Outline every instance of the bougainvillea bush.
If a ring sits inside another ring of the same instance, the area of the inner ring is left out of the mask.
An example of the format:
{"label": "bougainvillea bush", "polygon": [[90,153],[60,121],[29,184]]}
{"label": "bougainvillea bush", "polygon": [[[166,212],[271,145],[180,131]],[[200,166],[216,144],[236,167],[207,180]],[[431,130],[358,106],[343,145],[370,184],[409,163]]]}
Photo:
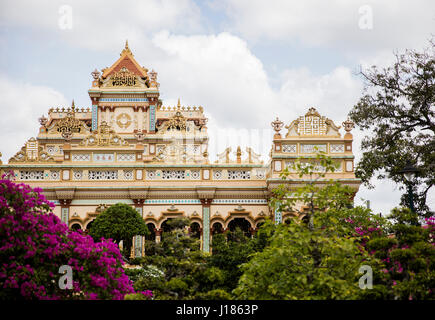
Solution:
{"label": "bougainvillea bush", "polygon": [[[118,246],[110,240],[101,239],[101,242],[95,242],[90,236],[71,230],[52,213],[53,204],[46,200],[38,188],[33,189],[26,184],[18,184],[9,180],[0,180],[0,299],[123,299],[125,295],[135,293],[131,283],[122,266],[123,261]],[[67,283],[59,269],[63,264],[72,267],[72,288],[61,289],[60,282]]]}
{"label": "bougainvillea bush", "polygon": [[397,299],[422,300],[435,299],[435,217],[427,217],[422,225],[418,222],[418,216],[407,208],[394,208],[389,216],[385,219],[370,215],[370,210],[361,208],[357,215],[349,216],[344,219],[347,225],[353,228],[352,236],[358,238],[361,245],[368,253],[381,261],[382,266],[373,268],[374,282],[373,290],[365,290],[362,298],[369,299]]}

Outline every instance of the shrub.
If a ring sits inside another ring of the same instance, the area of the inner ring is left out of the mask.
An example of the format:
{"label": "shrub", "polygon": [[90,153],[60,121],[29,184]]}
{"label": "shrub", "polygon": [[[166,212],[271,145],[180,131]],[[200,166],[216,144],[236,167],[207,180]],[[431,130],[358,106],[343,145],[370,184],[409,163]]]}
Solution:
{"label": "shrub", "polygon": [[[51,212],[54,204],[47,201],[41,193],[41,189],[37,188],[33,189],[26,184],[17,184],[8,180],[0,180],[0,289],[0,299],[123,299],[125,295],[134,292],[131,282],[122,267],[122,259],[118,246],[110,240],[103,239],[97,243],[89,236],[71,230],[56,216]],[[72,267],[72,289],[61,289],[59,284],[61,275],[58,270],[63,264]]]}

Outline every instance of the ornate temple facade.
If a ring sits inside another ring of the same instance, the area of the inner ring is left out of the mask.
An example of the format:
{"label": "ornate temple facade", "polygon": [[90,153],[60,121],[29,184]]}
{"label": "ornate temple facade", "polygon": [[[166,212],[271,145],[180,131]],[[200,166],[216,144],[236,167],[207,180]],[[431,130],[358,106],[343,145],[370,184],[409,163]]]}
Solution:
{"label": "ornate temple facade", "polygon": [[16,181],[42,188],[46,197],[56,204],[55,213],[72,228],[86,230],[91,226],[93,220],[104,208],[119,202],[133,205],[144,219],[152,233],[149,238],[135,237],[133,251],[136,256],[144,255],[144,241],[159,241],[168,219],[187,216],[191,222],[191,231],[200,238],[203,251],[209,251],[211,238],[214,233],[240,226],[247,232],[253,233],[267,216],[279,223],[292,213],[274,212],[269,204],[272,189],[285,182],[290,188],[304,183],[304,179],[295,177],[283,181],[280,177],[281,171],[299,158],[314,158],[317,150],[323,151],[340,163],[338,170],[327,175],[327,179],[332,178],[352,187],[357,192],[361,181],[354,176],[354,156],[352,150],[352,122],[343,122],[345,134],[341,135],[339,127],[312,108],[286,126],[287,132],[281,135],[284,123],[277,119],[271,123],[275,131],[269,162],[263,163],[251,147],[242,151],[240,147],[232,153],[229,147],[212,164],[209,160],[208,147],[207,120],[201,106],[164,106],[159,97],[159,85],[156,72],[139,66],[127,44],[118,59],[110,68],[92,72],[92,86],[89,91],[91,108],[77,108],[73,102],[70,108],[49,108],[48,117],[39,118],[40,127],[36,138],[29,139],[7,164],[0,164],[1,174],[12,171]]}

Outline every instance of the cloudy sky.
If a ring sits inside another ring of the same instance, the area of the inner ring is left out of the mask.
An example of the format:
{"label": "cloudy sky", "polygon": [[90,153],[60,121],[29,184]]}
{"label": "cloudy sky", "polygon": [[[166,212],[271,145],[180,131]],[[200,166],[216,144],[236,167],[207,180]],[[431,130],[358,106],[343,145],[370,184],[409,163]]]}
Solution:
{"label": "cloudy sky", "polygon": [[[431,0],[363,0],[306,0],[302,1],[284,0],[221,0],[217,1],[172,0],[117,1],[101,0],[40,0],[36,1],[0,0],[0,148],[4,162],[17,152],[28,138],[36,135],[39,126],[37,119],[51,107],[70,106],[72,98],[78,107],[90,107],[90,101],[87,92],[91,84],[91,71],[109,66],[118,58],[127,38],[137,61],[147,68],[157,70],[163,105],[175,105],[179,97],[183,105],[202,105],[209,119],[210,149],[212,157],[226,146],[251,145],[267,159],[270,148],[271,121],[278,117],[287,124],[313,106],[321,113],[340,125],[362,93],[363,83],[357,73],[360,68],[375,64],[379,66],[388,65],[393,59],[393,52],[411,48],[422,49],[435,30],[435,2]],[[388,181],[374,181],[376,189],[370,190],[362,186],[356,200],[369,199],[374,211],[385,213],[398,204],[401,192],[396,185]],[[359,144],[364,132],[354,131],[357,162],[360,157]],[[432,210],[435,206],[435,195],[431,194],[430,199]]]}

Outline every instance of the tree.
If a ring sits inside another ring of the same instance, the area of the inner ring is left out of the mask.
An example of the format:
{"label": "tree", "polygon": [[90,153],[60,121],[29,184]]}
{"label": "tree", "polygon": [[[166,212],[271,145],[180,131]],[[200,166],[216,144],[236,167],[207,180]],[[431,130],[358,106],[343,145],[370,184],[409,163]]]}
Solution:
{"label": "tree", "polygon": [[424,226],[419,226],[415,225],[416,216],[407,208],[394,208],[388,218],[391,222],[387,229],[385,236],[372,238],[365,245],[368,251],[375,257],[383,261],[384,266],[381,271],[383,275],[378,279],[385,289],[378,292],[370,293],[369,297],[375,294],[375,298],[416,300],[435,299],[435,218],[425,218],[426,222]]}
{"label": "tree", "polygon": [[[123,299],[125,295],[134,292],[131,282],[124,272],[122,257],[116,244],[109,240],[104,239],[96,244],[91,237],[69,229],[52,211],[54,204],[46,200],[38,188],[33,189],[27,185],[14,183],[8,180],[0,180],[0,300],[10,299],[14,300],[21,299]],[[60,266],[70,266],[70,282],[59,273]],[[72,286],[70,290],[61,289],[60,282],[68,286],[68,281]]]}
{"label": "tree", "polygon": [[239,279],[243,273],[239,267],[250,260],[251,255],[255,252],[255,241],[247,237],[241,229],[237,228],[232,232],[228,232],[225,234],[217,234],[213,236],[212,245],[212,254],[208,259],[208,264],[209,268],[217,268],[223,272],[223,277],[222,282],[219,288],[229,293],[236,288]]}
{"label": "tree", "polygon": [[103,212],[96,217],[90,230],[90,234],[95,241],[99,241],[101,238],[112,239],[115,243],[119,245],[120,241],[123,241],[124,251],[124,256],[129,259],[132,245],[132,238],[137,235],[147,235],[149,231],[144,221],[136,210],[127,204],[118,203],[103,211]]}
{"label": "tree", "polygon": [[[335,166],[333,160],[320,152],[315,159],[298,160],[293,167],[299,177],[308,178],[307,185],[290,190],[285,184],[274,190],[272,202],[280,211],[297,212],[297,208],[302,201],[308,208],[303,220],[298,217],[290,218],[287,223],[274,226],[269,220],[260,229],[264,228],[271,237],[263,251],[255,253],[250,261],[242,266],[243,274],[234,293],[238,298],[245,299],[357,299],[363,291],[358,287],[359,269],[363,265],[377,266],[379,262],[370,256],[358,242],[360,239],[351,235],[352,228],[345,223],[345,219],[358,213],[358,209],[352,208],[352,198],[354,191],[348,187],[325,179],[327,173],[333,171]],[[281,176],[284,180],[292,173],[285,169]]]}
{"label": "tree", "polygon": [[[150,251],[155,253],[152,255],[148,255],[141,259],[139,273],[134,284],[135,290],[144,290],[149,289],[153,291],[155,299],[160,300],[171,300],[194,299],[199,295],[205,298],[208,291],[214,288],[212,283],[218,283],[222,277],[222,273],[220,270],[207,268],[206,259],[206,254],[200,250],[199,240],[189,235],[187,228],[190,222],[189,219],[183,218],[172,219],[167,222],[169,230],[164,232],[161,242],[152,244],[155,247]],[[219,293],[212,293],[208,296],[214,297],[218,297]]]}
{"label": "tree", "polygon": [[[400,184],[404,182],[403,176],[399,173],[409,161],[420,169],[417,179],[412,185],[416,198],[416,210],[422,215],[427,217],[433,214],[425,203],[429,191],[435,183],[435,44],[432,39],[430,47],[420,52],[409,50],[402,54],[395,54],[396,60],[391,66],[381,69],[375,66],[370,69],[359,71],[365,82],[364,94],[350,112],[349,116],[362,130],[370,130],[370,135],[365,136],[361,145],[363,153],[362,158],[356,168],[356,175],[361,178],[367,186],[372,186],[369,181],[376,176],[379,180],[387,177]],[[406,198],[402,195],[402,204],[406,204]]]}

